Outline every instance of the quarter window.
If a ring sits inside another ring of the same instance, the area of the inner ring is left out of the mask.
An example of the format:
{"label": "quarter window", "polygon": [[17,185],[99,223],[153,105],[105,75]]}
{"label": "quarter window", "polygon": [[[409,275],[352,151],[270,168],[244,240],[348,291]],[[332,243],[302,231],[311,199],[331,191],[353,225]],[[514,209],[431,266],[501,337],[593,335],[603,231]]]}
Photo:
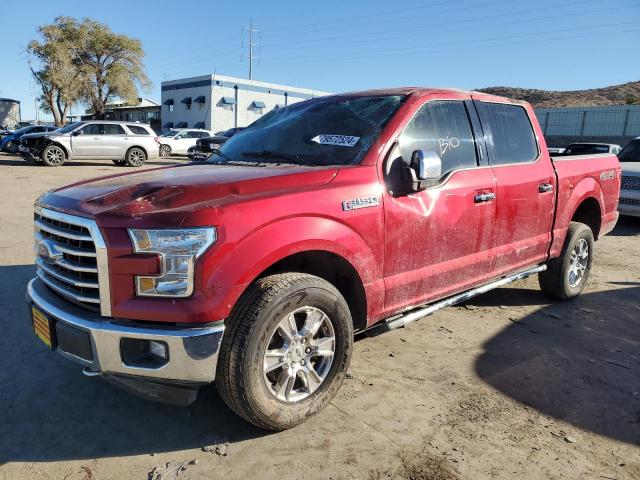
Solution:
{"label": "quarter window", "polygon": [[135,125],[127,125],[128,128],[133,134],[138,135],[149,135],[149,133],[144,127]]}
{"label": "quarter window", "polygon": [[443,176],[452,171],[463,168],[477,167],[476,148],[465,105],[459,101],[432,101],[423,105],[402,133],[399,141],[400,153],[404,161],[408,163],[415,150],[433,151],[439,155],[442,161],[442,172]]}
{"label": "quarter window", "polygon": [[476,102],[479,114],[483,123],[488,126],[492,136],[493,154],[491,161],[494,165],[532,162],[538,157],[538,148],[533,128],[526,111],[523,107],[516,105],[494,103]]}

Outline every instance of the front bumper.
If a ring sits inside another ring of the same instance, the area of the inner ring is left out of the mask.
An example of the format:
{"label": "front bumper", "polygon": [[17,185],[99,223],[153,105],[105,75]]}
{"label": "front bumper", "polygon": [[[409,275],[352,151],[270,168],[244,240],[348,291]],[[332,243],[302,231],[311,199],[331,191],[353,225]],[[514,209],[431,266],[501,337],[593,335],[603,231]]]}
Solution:
{"label": "front bumper", "polygon": [[[88,338],[89,344],[86,348],[67,348],[63,341],[54,349],[63,356],[83,366],[90,372],[146,378],[155,381],[186,382],[196,384],[210,383],[214,380],[220,344],[224,331],[224,325],[218,325],[194,328],[182,328],[158,326],[146,326],[99,315],[68,302],[53,292],[37,277],[29,282],[27,289],[27,300],[51,318],[54,323],[54,331],[63,333],[62,338],[69,339]],[[162,342],[167,346],[168,354],[166,363],[159,366],[148,367],[134,366],[125,362],[121,348],[130,339]]]}

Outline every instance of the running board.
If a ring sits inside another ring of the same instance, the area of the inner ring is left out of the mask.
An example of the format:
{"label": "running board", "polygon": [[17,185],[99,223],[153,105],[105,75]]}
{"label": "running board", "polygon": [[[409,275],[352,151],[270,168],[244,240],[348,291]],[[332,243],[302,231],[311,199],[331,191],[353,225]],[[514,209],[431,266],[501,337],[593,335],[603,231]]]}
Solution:
{"label": "running board", "polygon": [[444,308],[457,304],[494,289],[541,272],[547,269],[547,265],[539,265],[539,266],[514,274],[506,276],[500,279],[473,289],[458,294],[436,303],[427,306],[412,310],[400,316],[396,316],[392,317],[385,322],[372,326],[371,330],[378,329],[382,330],[380,333],[402,327],[428,316]]}

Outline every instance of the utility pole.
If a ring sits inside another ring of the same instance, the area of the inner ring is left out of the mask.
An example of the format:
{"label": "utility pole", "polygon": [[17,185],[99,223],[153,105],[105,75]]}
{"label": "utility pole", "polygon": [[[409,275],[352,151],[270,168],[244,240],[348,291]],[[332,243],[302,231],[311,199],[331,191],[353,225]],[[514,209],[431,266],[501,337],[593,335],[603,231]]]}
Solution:
{"label": "utility pole", "polygon": [[248,79],[252,79],[253,64],[253,60],[258,59],[253,54],[253,49],[257,44],[253,42],[253,37],[254,33],[258,33],[260,31],[253,28],[253,22],[250,18],[250,27],[243,27],[243,30],[247,30],[249,35],[248,48],[248,58],[249,68]]}

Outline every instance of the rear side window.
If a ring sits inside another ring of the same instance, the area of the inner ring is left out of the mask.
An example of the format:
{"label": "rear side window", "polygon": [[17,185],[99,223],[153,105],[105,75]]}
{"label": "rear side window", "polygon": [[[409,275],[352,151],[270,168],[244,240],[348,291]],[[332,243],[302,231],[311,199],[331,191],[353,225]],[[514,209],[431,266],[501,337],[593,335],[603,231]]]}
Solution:
{"label": "rear side window", "polygon": [[399,140],[400,153],[407,163],[415,150],[433,151],[439,155],[442,161],[442,172],[443,176],[455,169],[468,168],[477,166],[476,150],[474,140],[465,105],[460,101],[432,101],[423,105],[404,130]]}
{"label": "rear side window", "polygon": [[483,124],[489,127],[493,140],[493,154],[492,163],[498,165],[502,164],[525,163],[534,161],[538,155],[538,149],[533,128],[526,111],[523,107],[517,105],[477,102],[478,111]]}
{"label": "rear side window", "polygon": [[149,133],[144,127],[136,125],[127,125],[127,127],[133,134],[138,135],[149,135]]}
{"label": "rear side window", "polygon": [[124,129],[119,125],[117,124],[104,124],[104,134],[107,135],[124,135],[125,133]]}

